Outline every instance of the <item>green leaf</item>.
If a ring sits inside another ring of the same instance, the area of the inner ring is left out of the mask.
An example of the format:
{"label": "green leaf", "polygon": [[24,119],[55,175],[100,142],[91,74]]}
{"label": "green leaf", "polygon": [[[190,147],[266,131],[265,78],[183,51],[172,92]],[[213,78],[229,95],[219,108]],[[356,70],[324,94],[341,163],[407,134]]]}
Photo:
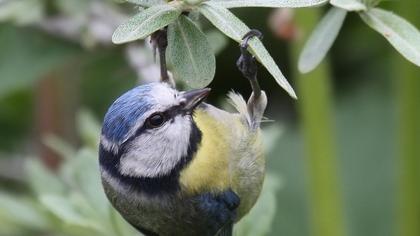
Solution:
{"label": "green leaf", "polygon": [[181,13],[181,10],[169,4],[163,5],[156,5],[146,9],[142,11],[118,27],[114,33],[112,39],[113,43],[120,44],[136,40],[145,38],[154,32],[168,25],[172,22],[176,20]]}
{"label": "green leaf", "polygon": [[196,88],[201,88],[206,86],[211,82],[214,77],[216,68],[215,57],[211,47],[204,34],[195,23],[185,16],[181,16],[175,23],[169,26],[168,35],[168,54],[169,60],[173,66],[172,71],[176,79],[181,79],[185,81],[189,87]]}
{"label": "green leaf", "polygon": [[[231,38],[238,42],[241,42],[244,35],[251,30],[239,19],[229,11],[225,8],[221,7],[213,2],[206,2],[199,6],[199,11],[216,27],[226,35]],[[288,82],[272,58],[259,39],[254,38],[249,41],[250,51],[258,60],[261,64],[265,66],[280,86],[288,92],[290,96],[296,99],[296,95],[293,89]]]}
{"label": "green leaf", "polygon": [[345,18],[348,12],[342,9],[334,7],[330,9],[317,26],[309,38],[300,56],[298,66],[300,72],[305,73],[309,72],[316,68],[321,62],[328,52],[333,44],[343,24]]}
{"label": "green leaf", "polygon": [[99,144],[99,137],[101,130],[101,128],[98,122],[90,111],[83,109],[77,113],[77,126],[78,132],[81,137],[84,144],[92,148],[97,149]]}
{"label": "green leaf", "polygon": [[281,8],[293,8],[306,7],[315,6],[327,3],[329,1],[327,0],[215,0],[217,1],[212,1],[212,4],[227,8],[251,7],[260,7]]}
{"label": "green leaf", "polygon": [[336,7],[344,9],[348,11],[365,11],[367,10],[367,6],[360,1],[356,0],[331,0],[330,3],[331,4]]}
{"label": "green leaf", "polygon": [[206,32],[205,32],[207,39],[211,46],[215,55],[217,55],[228,45],[228,41],[226,37],[220,31],[216,30],[210,30]]}
{"label": "green leaf", "polygon": [[358,0],[364,3],[363,4],[367,6],[368,9],[374,8],[376,6],[381,2],[384,0]]}
{"label": "green leaf", "polygon": [[40,198],[41,203],[53,214],[67,224],[99,230],[101,229],[101,226],[97,224],[81,214],[77,209],[71,202],[71,198],[58,196],[54,195],[42,195]]}
{"label": "green leaf", "polygon": [[32,24],[41,20],[44,14],[44,5],[42,0],[4,0],[0,2],[0,21],[10,21],[19,25],[25,25]]}
{"label": "green leaf", "polygon": [[149,7],[160,4],[164,3],[164,1],[162,0],[124,0],[127,2],[142,6],[143,7]]}
{"label": "green leaf", "polygon": [[420,32],[414,26],[404,19],[390,12],[380,9],[376,8],[370,10],[366,12],[362,12],[360,15],[365,22],[372,28],[384,36],[398,52],[408,60],[418,66],[420,66]]}
{"label": "green leaf", "polygon": [[63,140],[57,136],[51,134],[47,136],[43,139],[43,143],[49,148],[58,154],[59,156],[68,160],[74,157],[76,153],[76,150],[68,143]]}
{"label": "green leaf", "polygon": [[76,188],[79,189],[82,194],[86,200],[98,214],[107,217],[109,204],[102,187],[99,168],[97,160],[97,152],[91,149],[81,149],[72,161],[70,165],[73,172],[71,177],[73,180]]}
{"label": "green leaf", "polygon": [[3,221],[7,221],[13,223],[17,225],[34,229],[45,229],[48,224],[48,220],[46,216],[39,210],[37,205],[31,200],[15,196],[0,192],[0,219]]}
{"label": "green leaf", "polygon": [[40,160],[33,158],[28,158],[25,164],[27,175],[27,179],[32,190],[39,195],[48,193],[60,195],[66,193],[64,184],[50,171],[42,164]]}

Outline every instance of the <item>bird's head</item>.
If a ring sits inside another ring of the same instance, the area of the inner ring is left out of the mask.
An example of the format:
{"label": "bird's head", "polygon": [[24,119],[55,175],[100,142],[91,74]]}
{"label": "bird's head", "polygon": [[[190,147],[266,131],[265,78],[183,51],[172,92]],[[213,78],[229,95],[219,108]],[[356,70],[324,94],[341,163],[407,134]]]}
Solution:
{"label": "bird's head", "polygon": [[192,118],[193,111],[209,94],[210,89],[201,89],[183,92],[178,91],[163,83],[152,83],[137,87],[125,93],[112,104],[105,116],[102,131],[100,145],[100,161],[102,172],[106,171],[108,175],[124,180],[131,181],[138,179],[154,179],[165,178],[173,174],[174,170],[182,168],[195,152],[201,139],[201,134]]}

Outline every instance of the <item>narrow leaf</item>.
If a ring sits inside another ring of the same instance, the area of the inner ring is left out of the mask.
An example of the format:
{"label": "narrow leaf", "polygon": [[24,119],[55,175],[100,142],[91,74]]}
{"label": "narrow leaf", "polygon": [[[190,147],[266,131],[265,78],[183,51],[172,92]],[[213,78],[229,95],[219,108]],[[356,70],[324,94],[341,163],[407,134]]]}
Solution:
{"label": "narrow leaf", "polygon": [[55,215],[67,223],[75,224],[84,226],[86,218],[79,213],[72,204],[68,198],[60,197],[62,196],[50,195],[46,194],[39,197],[42,204],[46,207],[46,209],[50,211]]}
{"label": "narrow leaf", "polygon": [[[212,24],[229,37],[233,39],[238,42],[242,42],[242,37],[250,30],[245,24],[228,10],[218,5],[213,2],[206,2],[199,6],[200,11]],[[249,41],[250,51],[258,60],[261,64],[265,66],[280,86],[288,92],[290,96],[296,99],[296,95],[293,89],[288,82],[272,58],[259,39],[254,38]]]}
{"label": "narrow leaf", "polygon": [[99,136],[101,129],[99,122],[95,119],[94,115],[88,110],[84,109],[82,109],[77,113],[76,126],[79,134],[82,140],[85,145],[95,149],[98,148],[99,142],[100,137]]}
{"label": "narrow leaf", "polygon": [[142,6],[143,7],[149,7],[160,4],[165,3],[161,0],[124,0],[127,2]]}
{"label": "narrow leaf", "polygon": [[81,213],[72,202],[72,199],[54,195],[45,194],[45,195],[40,196],[40,201],[47,210],[67,224],[94,229],[95,230],[102,228],[97,224],[83,215]]}
{"label": "narrow leaf", "polygon": [[196,88],[201,88],[207,86],[212,80],[215,74],[215,70],[216,66],[214,53],[205,35],[198,27],[195,23],[185,16],[180,16],[176,23],[169,25],[168,38],[168,54],[169,60],[173,66],[172,71],[176,79],[183,79],[189,87]]}
{"label": "narrow leaf", "polygon": [[143,11],[131,18],[128,22],[124,23],[117,28],[113,35],[112,40],[115,44],[120,44],[136,40],[145,38],[154,32],[166,26],[172,22],[181,14],[181,10],[170,5],[167,4],[163,5],[156,5],[149,8]]}
{"label": "narrow leaf", "polygon": [[95,211],[95,213],[105,218],[107,217],[108,211],[108,202],[102,187],[100,179],[100,173],[99,168],[97,164],[96,155],[95,149],[81,149],[74,157],[71,161],[66,163],[67,167],[71,169],[72,173],[68,173],[75,187],[80,190],[80,192],[85,200]]}
{"label": "narrow leaf", "polygon": [[337,36],[342,26],[347,13],[348,12],[344,10],[339,8],[334,7],[330,9],[317,26],[312,34],[309,38],[300,56],[298,66],[300,72],[305,73],[309,72],[316,68],[321,62],[331,47]]}
{"label": "narrow leaf", "polygon": [[372,28],[383,35],[391,44],[396,50],[408,60],[418,66],[420,66],[420,32],[414,26],[404,19],[399,16],[387,11],[380,9],[376,8],[360,14],[360,15],[365,22]]}
{"label": "narrow leaf", "polygon": [[49,170],[38,160],[34,158],[28,158],[25,164],[25,169],[27,174],[27,178],[29,185],[35,193],[39,195],[49,193],[47,194],[52,194],[61,195],[66,193],[65,185]]}
{"label": "narrow leaf", "polygon": [[56,153],[62,158],[64,158],[68,160],[74,157],[76,153],[76,150],[68,143],[56,135],[51,134],[46,136],[43,139],[43,143],[49,148]]}
{"label": "narrow leaf", "polygon": [[205,33],[209,43],[210,43],[211,46],[215,55],[218,55],[228,44],[228,40],[226,36],[216,29],[211,29],[213,30],[210,30]]}
{"label": "narrow leaf", "polygon": [[281,8],[292,8],[307,7],[320,5],[328,2],[328,0],[215,0],[217,1],[212,1],[212,4],[227,8],[253,7],[260,7]]}
{"label": "narrow leaf", "polygon": [[367,6],[360,1],[356,0],[331,0],[330,2],[333,6],[344,9],[348,11],[365,11],[367,10]]}
{"label": "narrow leaf", "polygon": [[43,229],[47,228],[48,224],[48,220],[43,211],[39,210],[37,205],[30,199],[23,198],[16,196],[7,194],[3,192],[0,192],[0,219],[10,221],[22,227],[28,227],[34,229]]}

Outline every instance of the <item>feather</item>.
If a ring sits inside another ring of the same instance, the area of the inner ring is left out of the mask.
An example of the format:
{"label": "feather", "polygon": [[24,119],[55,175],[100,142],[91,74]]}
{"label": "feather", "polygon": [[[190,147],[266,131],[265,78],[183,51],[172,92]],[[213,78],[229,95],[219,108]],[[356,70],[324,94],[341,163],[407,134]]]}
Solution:
{"label": "feather", "polygon": [[265,110],[267,105],[267,99],[266,95],[264,91],[262,91],[260,98],[254,99],[253,93],[250,98],[247,104],[243,97],[239,94],[231,91],[228,95],[230,102],[238,112],[245,120],[250,128],[253,130],[257,129],[260,125]]}
{"label": "feather", "polygon": [[252,122],[252,120],[246,103],[242,95],[239,94],[235,92],[232,91],[228,93],[229,102],[237,111],[242,117],[244,117],[249,126],[251,126]]}

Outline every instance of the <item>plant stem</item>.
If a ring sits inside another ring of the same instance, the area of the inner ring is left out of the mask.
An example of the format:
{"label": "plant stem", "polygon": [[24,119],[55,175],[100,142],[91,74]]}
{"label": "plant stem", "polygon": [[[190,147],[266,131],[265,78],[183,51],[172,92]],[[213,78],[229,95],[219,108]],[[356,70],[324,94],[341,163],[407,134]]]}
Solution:
{"label": "plant stem", "polygon": [[48,135],[53,134],[75,143],[77,139],[75,131],[75,119],[74,114],[78,104],[77,93],[78,91],[77,74],[75,70],[78,66],[72,61],[67,61],[65,65],[60,65],[54,68],[43,76],[37,83],[35,87],[35,128],[36,134],[35,143],[38,154],[46,166],[51,169],[56,170],[60,166],[61,159],[58,155],[45,145],[44,138]]}
{"label": "plant stem", "polygon": [[[399,180],[398,203],[398,235],[405,236],[416,236],[420,235],[420,139],[420,68],[403,59],[400,55],[396,54],[396,70],[395,77],[397,85],[398,109],[399,149],[398,165],[399,169],[398,174]],[[398,4],[401,11],[397,12],[411,22],[418,22],[420,18],[418,14],[418,9],[414,6],[418,4],[417,0],[408,0]]]}
{"label": "plant stem", "polygon": [[[332,104],[333,98],[331,92],[331,80],[327,63],[323,63],[317,69],[310,73],[303,75],[296,71],[296,78],[299,98],[298,103],[302,126],[301,128],[304,138],[306,148],[308,172],[308,180],[310,196],[310,202],[312,218],[313,235],[320,236],[341,236],[346,235],[339,186],[339,177],[337,171],[337,158],[335,149],[334,120],[332,116]],[[297,61],[299,55],[303,47],[305,39],[315,27],[319,19],[319,10],[310,9],[312,10],[303,9],[297,11],[296,21],[300,32],[304,33],[306,37],[296,40],[293,49],[293,61]]]}

